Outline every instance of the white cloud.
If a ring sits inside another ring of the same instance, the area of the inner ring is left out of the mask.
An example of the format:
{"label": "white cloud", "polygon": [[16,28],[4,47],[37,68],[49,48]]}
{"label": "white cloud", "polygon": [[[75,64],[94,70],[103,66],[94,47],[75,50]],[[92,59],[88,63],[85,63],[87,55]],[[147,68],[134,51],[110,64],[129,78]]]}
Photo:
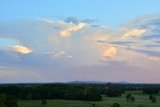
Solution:
{"label": "white cloud", "polygon": [[16,46],[11,46],[11,48],[10,46],[11,50],[24,54],[27,54],[32,52],[34,51],[24,46],[14,45]]}
{"label": "white cloud", "polygon": [[72,33],[81,29],[86,26],[86,23],[79,23],[78,25],[71,23],[70,23],[68,27],[65,29],[61,31],[60,32],[61,36],[64,37],[69,37],[71,34]]}
{"label": "white cloud", "polygon": [[142,35],[147,32],[145,29],[140,29],[134,28],[136,29],[131,29],[126,31],[123,35],[122,38],[136,37],[138,37]]}
{"label": "white cloud", "polygon": [[103,49],[102,56],[106,58],[115,56],[117,52],[117,47],[116,46],[113,46],[109,47],[104,50]]}
{"label": "white cloud", "polygon": [[[81,65],[90,65],[99,64],[98,67],[102,64],[98,62],[102,60],[104,61],[103,65],[111,64],[108,69],[116,73],[120,72],[113,68],[117,64],[112,64],[112,62],[124,62],[128,64],[122,66],[122,70],[128,67],[128,71],[130,70],[129,66],[132,65],[133,69],[135,65],[135,67],[142,68],[145,70],[149,68],[144,68],[149,65],[152,67],[150,69],[154,69],[156,72],[159,68],[159,58],[154,56],[152,53],[148,54],[138,52],[133,50],[128,49],[134,48],[140,50],[144,49],[144,47],[146,51],[149,48],[145,47],[147,44],[158,44],[153,41],[149,40],[142,40],[141,36],[149,35],[148,33],[149,29],[147,23],[144,29],[141,25],[134,26],[124,25],[122,31],[117,28],[111,30],[105,27],[93,27],[88,24],[80,22],[76,23],[69,23],[62,21],[42,19],[37,21],[37,20],[32,21],[28,20],[31,23],[17,22],[15,26],[14,23],[8,24],[9,26],[0,23],[0,27],[5,30],[1,31],[0,29],[0,34],[7,38],[16,38],[20,44],[10,46],[10,48],[13,52],[8,51],[7,53],[12,53],[23,62],[14,61],[10,61],[11,58],[3,54],[6,52],[0,52],[1,57],[0,64],[5,64],[9,64],[7,66],[12,65],[7,63],[14,63],[13,65],[19,65],[23,68],[21,65],[26,65],[32,68],[35,67],[42,69],[47,72],[47,71],[51,72],[51,76],[55,74],[55,71],[62,71],[57,75],[61,77],[61,72],[66,73],[69,79],[71,77],[66,70],[71,70],[73,67]],[[105,66],[104,68],[99,70],[98,68],[95,71],[95,73],[103,72],[107,71]],[[89,71],[94,69],[86,68],[81,67],[85,71]],[[6,72],[6,76],[12,74]],[[79,70],[77,67],[73,70]],[[154,47],[151,51],[155,51]],[[7,61],[4,57],[8,57]],[[64,37],[71,37],[67,39]],[[17,54],[17,52],[21,53],[23,54]],[[156,48],[158,52],[159,48]],[[94,77],[96,79],[96,73]],[[155,70],[155,65],[157,63]],[[2,61],[6,61],[5,63]],[[2,74],[4,75],[4,71]],[[149,70],[147,71],[153,71]]]}

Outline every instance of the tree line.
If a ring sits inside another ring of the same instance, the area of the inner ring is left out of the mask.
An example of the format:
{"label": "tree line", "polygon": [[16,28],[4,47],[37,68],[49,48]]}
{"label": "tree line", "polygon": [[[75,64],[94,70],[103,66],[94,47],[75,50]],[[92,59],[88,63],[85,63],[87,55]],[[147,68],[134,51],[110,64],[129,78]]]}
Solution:
{"label": "tree line", "polygon": [[[116,84],[109,83],[105,84],[24,84],[4,85],[0,85],[0,94],[2,94],[11,95],[15,97],[19,100],[31,100],[58,99],[74,100],[91,101],[100,101],[102,100],[102,96],[100,95],[105,95],[109,97],[116,97],[120,96],[126,91],[143,91],[143,93],[148,94],[158,94],[160,91],[160,85],[156,84]],[[129,100],[132,97],[128,97]]]}
{"label": "tree line", "polygon": [[84,86],[79,85],[75,85],[59,84],[46,84],[48,85],[31,86],[15,86],[17,85],[11,86],[6,86],[0,87],[0,93],[4,93],[8,95],[12,95],[21,100],[33,100],[50,99],[58,99],[75,100],[80,100],[97,101],[101,101],[102,99],[101,95],[96,88]]}

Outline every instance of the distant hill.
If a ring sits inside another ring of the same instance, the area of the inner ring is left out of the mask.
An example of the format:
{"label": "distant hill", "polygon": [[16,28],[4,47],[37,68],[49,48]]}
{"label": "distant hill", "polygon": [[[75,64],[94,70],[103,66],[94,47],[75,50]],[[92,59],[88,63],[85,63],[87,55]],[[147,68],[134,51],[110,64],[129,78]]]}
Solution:
{"label": "distant hill", "polygon": [[80,84],[84,83],[89,84],[100,84],[109,83],[122,84],[132,84],[130,83],[125,81],[115,82],[101,81],[72,81],[67,83],[72,84]]}

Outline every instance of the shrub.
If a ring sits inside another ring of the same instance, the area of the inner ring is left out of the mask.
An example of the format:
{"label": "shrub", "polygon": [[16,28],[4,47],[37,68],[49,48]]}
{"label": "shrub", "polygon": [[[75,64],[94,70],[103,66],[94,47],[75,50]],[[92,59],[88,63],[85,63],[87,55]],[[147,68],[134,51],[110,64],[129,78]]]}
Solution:
{"label": "shrub", "polygon": [[122,106],[118,103],[114,103],[110,106],[113,107],[120,107]]}
{"label": "shrub", "polygon": [[132,101],[130,102],[135,102],[135,98],[132,96],[130,100]]}
{"label": "shrub", "polygon": [[46,105],[47,103],[48,102],[44,99],[41,100],[42,104],[42,105]]}
{"label": "shrub", "polygon": [[151,101],[153,103],[157,102],[156,101],[156,97],[153,97]]}
{"label": "shrub", "polygon": [[127,94],[126,96],[126,100],[127,102],[132,101],[130,102],[135,102],[135,96],[134,98],[131,94]]}
{"label": "shrub", "polygon": [[149,100],[152,100],[153,98],[153,96],[151,95],[149,95]]}
{"label": "shrub", "polygon": [[126,101],[129,102],[131,98],[131,94],[127,94],[126,97]]}
{"label": "shrub", "polygon": [[144,107],[144,105],[142,104],[138,105],[136,106],[138,107]]}

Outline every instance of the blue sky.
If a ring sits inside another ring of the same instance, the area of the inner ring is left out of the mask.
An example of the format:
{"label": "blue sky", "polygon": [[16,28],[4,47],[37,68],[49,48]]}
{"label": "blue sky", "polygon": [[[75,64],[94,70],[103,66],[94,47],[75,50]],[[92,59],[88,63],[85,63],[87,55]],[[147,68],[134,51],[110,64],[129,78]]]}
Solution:
{"label": "blue sky", "polygon": [[70,16],[82,18],[93,19],[97,19],[99,23],[102,23],[108,26],[114,26],[136,17],[138,16],[142,16],[148,14],[154,14],[159,13],[160,8],[159,3],[160,5],[160,0],[151,0],[153,1],[147,0],[136,0],[132,1],[128,0],[87,0],[59,0],[46,0],[44,3],[44,0],[26,0],[28,1],[17,0],[11,1],[13,0],[1,0],[0,3],[0,7],[1,13],[0,18],[1,20],[5,20],[9,19],[10,20],[17,19],[46,18],[53,19],[56,17],[66,17]]}
{"label": "blue sky", "polygon": [[159,30],[160,26],[160,0],[110,0],[42,0],[28,0],[24,1],[20,0],[0,0],[0,83],[43,82],[64,82],[77,80],[82,81],[103,81],[114,82],[121,81],[145,83],[159,83],[160,81],[159,77],[160,73],[159,71],[160,67],[160,34]]}

